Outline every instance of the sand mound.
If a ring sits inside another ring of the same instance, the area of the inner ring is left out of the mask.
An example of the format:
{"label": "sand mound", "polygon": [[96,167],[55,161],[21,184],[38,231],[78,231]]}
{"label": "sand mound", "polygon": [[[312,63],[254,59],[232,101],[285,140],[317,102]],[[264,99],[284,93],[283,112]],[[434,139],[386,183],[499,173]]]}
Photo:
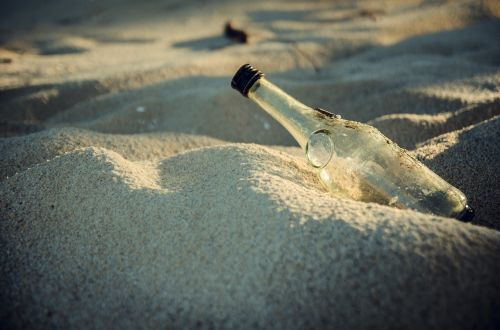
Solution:
{"label": "sand mound", "polygon": [[7,139],[0,139],[0,154],[2,154],[2,162],[0,166],[0,179],[10,176],[29,167],[82,147],[88,147],[92,146],[101,147],[117,152],[130,160],[147,160],[167,157],[186,150],[206,146],[226,143],[212,138],[204,137],[199,135],[195,136],[183,134],[161,133],[126,135],[107,135],[74,128],[62,128],[60,129],[51,129],[25,136],[14,137]]}
{"label": "sand mound", "polygon": [[486,327],[500,295],[498,284],[500,233],[448,219],[431,217],[380,206],[333,199],[322,193],[311,172],[284,154],[253,145],[230,145],[199,149],[156,162],[129,162],[113,151],[97,148],[80,149],[36,166],[2,182],[0,188],[7,217],[2,223],[2,298],[12,302],[1,311],[14,325],[46,327],[57,324],[64,327],[92,324],[97,327],[115,326],[122,327],[159,326],[232,328],[237,327],[281,328],[332,327],[358,328],[391,326],[414,327]]}
{"label": "sand mound", "polygon": [[[349,2],[299,1],[204,1],[200,2],[111,0],[105,1],[39,1],[0,3],[0,259],[0,323],[15,328],[342,328],[495,328],[500,312],[500,235],[499,156],[500,26],[498,1],[371,1]],[[383,206],[335,198],[324,192],[290,135],[279,124],[228,86],[233,72],[246,61],[265,71],[268,78],[308,105],[323,107],[346,118],[371,123],[468,195],[478,214],[473,224]],[[225,39],[220,30],[229,18],[250,34],[249,44],[238,44]]]}
{"label": "sand mound", "polygon": [[495,228],[500,229],[500,211],[498,207],[500,200],[500,192],[498,188],[500,181],[500,177],[498,173],[498,166],[490,164],[500,164],[500,117],[498,116],[489,121],[457,131],[439,136],[426,142],[415,151],[414,155],[447,180],[452,182],[470,198],[471,204],[478,210],[474,222]]}
{"label": "sand mound", "polygon": [[418,143],[447,132],[451,132],[486,120],[500,114],[500,99],[490,102],[474,104],[454,112],[446,112],[435,115],[397,114],[392,114],[379,117],[373,120],[368,123],[376,127],[389,137],[393,139],[397,139],[400,146],[410,149],[414,149]]}

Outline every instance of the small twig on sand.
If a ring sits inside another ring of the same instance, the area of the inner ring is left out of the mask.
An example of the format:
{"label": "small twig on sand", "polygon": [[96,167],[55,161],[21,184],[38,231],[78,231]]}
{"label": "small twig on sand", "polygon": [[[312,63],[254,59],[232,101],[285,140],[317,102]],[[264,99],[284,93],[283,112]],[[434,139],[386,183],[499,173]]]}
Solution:
{"label": "small twig on sand", "polygon": [[235,28],[232,21],[228,21],[225,25],[224,30],[224,34],[227,38],[240,43],[248,43],[249,35],[245,30]]}
{"label": "small twig on sand", "polygon": [[377,21],[379,17],[385,14],[385,11],[381,9],[361,9],[358,14],[362,17],[367,17],[374,21]]}

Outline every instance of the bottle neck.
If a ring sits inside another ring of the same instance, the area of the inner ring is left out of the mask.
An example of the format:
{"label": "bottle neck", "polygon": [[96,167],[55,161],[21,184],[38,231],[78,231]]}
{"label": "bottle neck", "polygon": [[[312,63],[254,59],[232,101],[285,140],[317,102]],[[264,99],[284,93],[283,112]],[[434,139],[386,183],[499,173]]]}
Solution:
{"label": "bottle neck", "polygon": [[317,121],[313,119],[314,115],[314,110],[298,101],[264,78],[261,78],[254,83],[248,93],[248,97],[259,105],[288,130],[302,148],[304,149],[310,136],[315,130],[319,128]]}

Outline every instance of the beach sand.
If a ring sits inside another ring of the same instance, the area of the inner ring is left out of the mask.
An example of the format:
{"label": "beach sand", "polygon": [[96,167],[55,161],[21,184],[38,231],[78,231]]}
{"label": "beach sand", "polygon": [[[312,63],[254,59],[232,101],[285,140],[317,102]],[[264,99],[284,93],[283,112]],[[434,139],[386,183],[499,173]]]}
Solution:
{"label": "beach sand", "polygon": [[[423,328],[486,329],[500,326],[500,72],[500,3],[496,1],[202,1],[106,1],[31,1],[0,6],[0,322],[10,328],[336,328]],[[336,198],[326,193],[290,135],[278,123],[230,87],[231,76],[244,63],[250,63],[264,71],[269,79],[306,104],[325,108],[346,118],[372,124],[468,196],[477,216],[471,223],[381,205]],[[224,38],[221,30],[229,19],[250,34],[249,43],[241,44]]]}

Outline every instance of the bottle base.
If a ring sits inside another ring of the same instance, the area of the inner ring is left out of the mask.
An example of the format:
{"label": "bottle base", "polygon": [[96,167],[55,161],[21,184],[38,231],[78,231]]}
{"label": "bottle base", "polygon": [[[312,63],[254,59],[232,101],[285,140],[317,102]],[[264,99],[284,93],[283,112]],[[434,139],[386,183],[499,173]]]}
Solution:
{"label": "bottle base", "polygon": [[457,219],[464,222],[469,222],[473,219],[475,214],[475,210],[470,206],[467,204],[464,209],[458,217],[457,215]]}

